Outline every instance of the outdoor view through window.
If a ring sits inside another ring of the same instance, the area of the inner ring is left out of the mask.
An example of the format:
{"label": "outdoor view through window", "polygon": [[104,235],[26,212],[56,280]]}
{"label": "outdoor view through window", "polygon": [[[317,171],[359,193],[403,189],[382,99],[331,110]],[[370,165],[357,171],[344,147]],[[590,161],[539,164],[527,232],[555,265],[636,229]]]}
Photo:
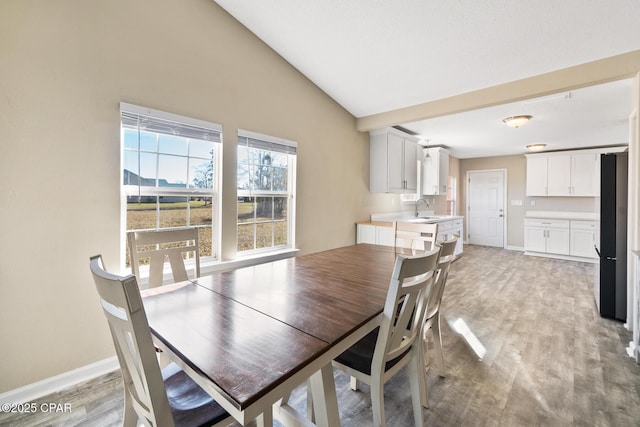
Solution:
{"label": "outdoor view through window", "polygon": [[213,230],[218,187],[217,171],[215,167],[220,135],[219,130],[202,128],[187,124],[122,110],[123,192],[126,199],[126,230],[157,229],[175,227],[194,226],[199,228],[200,255],[216,257]]}

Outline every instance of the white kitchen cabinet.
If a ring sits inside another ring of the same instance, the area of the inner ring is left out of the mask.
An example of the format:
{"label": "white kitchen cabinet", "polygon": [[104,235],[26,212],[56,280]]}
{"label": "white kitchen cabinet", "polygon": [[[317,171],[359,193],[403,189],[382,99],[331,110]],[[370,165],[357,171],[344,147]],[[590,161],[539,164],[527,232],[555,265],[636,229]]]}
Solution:
{"label": "white kitchen cabinet", "polygon": [[363,243],[390,246],[394,246],[394,241],[393,228],[390,226],[379,226],[371,224],[357,224],[357,237],[356,243],[359,244]]}
{"label": "white kitchen cabinet", "polygon": [[533,252],[563,255],[570,255],[570,224],[569,220],[538,219],[531,219],[527,218],[525,221],[525,250],[529,252]]}
{"label": "white kitchen cabinet", "polygon": [[570,220],[570,255],[575,256],[596,259],[596,253],[594,247],[597,237],[597,229],[595,221],[584,221]]}
{"label": "white kitchen cabinet", "polygon": [[418,165],[417,167],[418,151],[417,138],[392,128],[370,131],[370,192],[397,193],[417,193]]}
{"label": "white kitchen cabinet", "polygon": [[447,194],[447,190],[449,170],[449,154],[447,150],[441,147],[425,147],[422,151],[422,165],[421,169],[422,173],[422,195],[443,195]]}
{"label": "white kitchen cabinet", "polygon": [[572,154],[571,159],[571,196],[597,197],[599,192],[599,175],[600,177],[599,159],[600,153],[591,152],[582,154]]}
{"label": "white kitchen cabinet", "polygon": [[438,229],[437,240],[438,242],[447,240],[451,239],[454,235],[459,237],[453,254],[457,257],[463,253],[463,220],[459,218],[448,220],[442,220],[438,221]]}
{"label": "white kitchen cabinet", "polygon": [[547,158],[548,165],[547,192],[548,196],[571,196],[571,155],[566,154],[564,155],[552,155]]}
{"label": "white kitchen cabinet", "polygon": [[356,243],[358,244],[362,243],[371,244],[376,244],[376,240],[377,240],[376,236],[377,230],[375,225],[363,224],[357,224],[357,234],[356,239],[357,239]]}
{"label": "white kitchen cabinet", "polygon": [[547,196],[547,169],[548,165],[547,158],[539,156],[537,157],[527,157],[526,182],[526,192],[527,196]]}
{"label": "white kitchen cabinet", "polygon": [[573,197],[596,197],[598,193],[598,160],[600,152],[596,150],[578,150],[578,151],[532,154],[527,154],[526,196],[550,196]]}

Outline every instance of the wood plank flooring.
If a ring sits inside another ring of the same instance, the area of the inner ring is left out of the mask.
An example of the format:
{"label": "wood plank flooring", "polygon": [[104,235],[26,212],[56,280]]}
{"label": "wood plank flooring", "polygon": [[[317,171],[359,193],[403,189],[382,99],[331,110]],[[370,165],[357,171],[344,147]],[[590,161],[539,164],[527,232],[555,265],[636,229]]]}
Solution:
{"label": "wood plank flooring", "polygon": [[[640,426],[640,367],[624,353],[631,336],[621,323],[600,318],[596,311],[593,295],[593,265],[583,263],[525,256],[519,252],[486,247],[466,246],[464,255],[453,263],[444,296],[442,333],[447,376],[440,379],[435,368],[429,372],[430,409],[425,412],[427,426]],[[116,426],[121,424],[123,399],[120,373],[113,373],[65,391],[41,399],[37,402],[72,403],[71,413],[49,414],[39,413],[20,416],[0,413],[0,426]],[[350,391],[347,376],[336,370],[335,374],[342,425],[356,427],[372,425],[371,405],[366,384],[359,393]],[[401,427],[413,425],[406,369],[389,382],[385,388],[387,426]],[[481,359],[452,325],[461,318],[487,351]],[[302,411],[305,405],[305,390],[302,386],[293,393],[291,403]]]}

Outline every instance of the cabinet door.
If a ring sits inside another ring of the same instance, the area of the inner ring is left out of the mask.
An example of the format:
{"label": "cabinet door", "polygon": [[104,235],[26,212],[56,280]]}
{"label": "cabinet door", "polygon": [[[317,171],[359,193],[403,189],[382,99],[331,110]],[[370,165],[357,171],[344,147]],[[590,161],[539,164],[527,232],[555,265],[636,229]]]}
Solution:
{"label": "cabinet door", "polygon": [[446,195],[447,191],[449,171],[449,156],[448,152],[439,149],[439,157],[438,162],[439,166],[438,181],[438,195]]}
{"label": "cabinet door", "polygon": [[597,166],[598,155],[594,153],[589,153],[585,154],[573,154],[571,157],[571,196],[596,197],[598,190],[597,185],[598,181]]}
{"label": "cabinet door", "polygon": [[461,228],[457,228],[453,230],[453,235],[456,235],[458,238],[454,252],[455,255],[459,255],[462,254],[463,250],[463,238],[462,233],[463,235],[463,229]]}
{"label": "cabinet door", "polygon": [[423,150],[422,169],[422,191],[423,195],[434,195],[438,194],[439,164],[439,153],[437,150],[428,148]]}
{"label": "cabinet door", "polygon": [[526,196],[547,196],[547,157],[539,156],[537,157],[527,157],[526,186]]}
{"label": "cabinet door", "polygon": [[557,229],[551,228],[547,229],[547,233],[546,252],[556,254],[569,255],[570,251],[570,237],[568,229]]}
{"label": "cabinet door", "polygon": [[376,226],[372,225],[364,224],[357,224],[357,239],[356,243],[359,244],[363,243],[372,244],[376,244]]}
{"label": "cabinet door", "polygon": [[404,144],[404,170],[405,192],[417,192],[417,179],[418,175],[417,172],[418,144],[413,141],[405,139]]}
{"label": "cabinet door", "polygon": [[596,232],[591,230],[572,229],[571,234],[570,255],[575,256],[591,258],[596,258],[596,253],[594,248]]}
{"label": "cabinet door", "polygon": [[380,245],[389,246],[395,246],[395,236],[392,227],[378,226],[376,228],[376,244]]}
{"label": "cabinet door", "polygon": [[547,185],[548,187],[547,196],[571,196],[571,156],[569,155],[548,156],[548,172]]}
{"label": "cabinet door", "polygon": [[525,251],[546,252],[546,231],[544,228],[536,227],[531,227],[527,226],[529,227],[525,227]]}
{"label": "cabinet door", "polygon": [[389,192],[402,193],[404,190],[404,176],[403,172],[404,160],[404,151],[405,139],[395,134],[389,133],[387,136],[387,176],[388,190]]}

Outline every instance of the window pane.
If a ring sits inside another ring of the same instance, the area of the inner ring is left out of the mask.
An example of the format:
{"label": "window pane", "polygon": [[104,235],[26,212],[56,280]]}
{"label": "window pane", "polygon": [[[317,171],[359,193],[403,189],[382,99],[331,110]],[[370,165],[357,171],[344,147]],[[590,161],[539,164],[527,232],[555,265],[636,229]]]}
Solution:
{"label": "window pane", "polygon": [[189,157],[197,157],[201,158],[210,159],[213,157],[213,144],[212,142],[194,139],[189,139]]}
{"label": "window pane", "polygon": [[288,165],[288,155],[284,153],[272,152],[272,164],[273,166],[282,167],[287,167]]}
{"label": "window pane", "polygon": [[190,197],[189,216],[189,226],[204,226],[199,228],[199,240],[200,256],[212,256],[212,244],[213,238],[212,233],[213,206],[211,197]]}
{"label": "window pane", "polygon": [[256,249],[265,248],[273,246],[273,223],[269,222],[267,223],[260,223],[256,224]]}
{"label": "window pane", "polygon": [[139,185],[138,156],[138,151],[133,151],[125,150],[123,154],[123,185]]}
{"label": "window pane", "polygon": [[238,147],[238,160],[237,158],[238,163],[248,163],[249,161],[249,156],[247,147],[239,146]]}
{"label": "window pane", "polygon": [[159,217],[159,228],[176,227],[182,227],[187,226],[187,197],[181,196],[160,196],[159,205],[160,210]]}
{"label": "window pane", "polygon": [[253,177],[253,190],[271,191],[271,186],[272,168],[267,166],[261,165],[255,165],[255,171]]}
{"label": "window pane", "polygon": [[238,202],[237,206],[238,214],[238,223],[242,223],[253,222],[255,217],[254,206],[254,198],[246,197],[238,197]]}
{"label": "window pane", "polygon": [[186,187],[187,177],[187,158],[183,157],[164,155],[159,155],[158,168],[158,187],[177,187],[182,188]]}
{"label": "window pane", "polygon": [[155,133],[151,133],[142,131],[140,133],[140,150],[145,151],[157,152],[157,136]]}
{"label": "window pane", "polygon": [[288,206],[288,197],[274,197],[273,201],[274,207],[273,206],[274,212],[274,220],[286,220],[288,214],[287,210]]}
{"label": "window pane", "polygon": [[137,150],[138,148],[138,142],[137,131],[135,131],[130,129],[126,129],[124,130],[123,139],[123,144],[124,148],[134,149]]}
{"label": "window pane", "polygon": [[238,248],[237,246],[238,251],[243,251],[250,250],[254,249],[254,224],[242,224],[238,226],[238,237],[237,235]]}
{"label": "window pane", "polygon": [[256,197],[256,216],[258,222],[263,221],[271,221],[273,218],[273,197]]}
{"label": "window pane", "polygon": [[285,168],[273,168],[273,191],[283,191],[283,192],[287,191],[288,185],[288,170]]}
{"label": "window pane", "polygon": [[250,170],[249,165],[245,164],[239,164],[237,171],[237,189],[242,190],[251,190],[250,175]]}
{"label": "window pane", "polygon": [[189,177],[190,181],[189,186],[191,188],[213,188],[213,175],[214,177],[213,163],[211,160],[190,158],[189,161],[190,166],[189,169]]}
{"label": "window pane", "polygon": [[274,246],[287,245],[288,243],[288,221],[280,221],[274,223]]}
{"label": "window pane", "polygon": [[129,197],[127,204],[127,230],[150,229],[157,227],[157,221],[156,198],[151,196],[143,196],[139,202],[137,201],[137,197]]}
{"label": "window pane", "polygon": [[172,154],[186,156],[188,153],[188,139],[183,137],[160,134],[159,137],[159,147],[158,152],[166,154]]}
{"label": "window pane", "polygon": [[140,153],[140,168],[141,186],[156,186],[156,171],[157,155],[150,153]]}

